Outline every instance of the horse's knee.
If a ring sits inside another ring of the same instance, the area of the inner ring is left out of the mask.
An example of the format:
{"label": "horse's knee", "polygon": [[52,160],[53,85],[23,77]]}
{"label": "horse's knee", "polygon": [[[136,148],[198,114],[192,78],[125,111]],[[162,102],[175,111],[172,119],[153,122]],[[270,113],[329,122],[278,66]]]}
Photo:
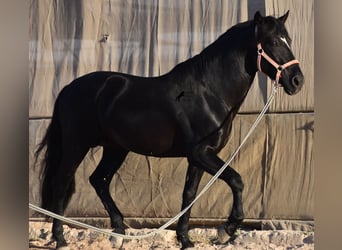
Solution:
{"label": "horse's knee", "polygon": [[233,191],[237,191],[242,192],[244,188],[244,184],[242,178],[239,173],[238,173],[233,169],[230,166],[225,172],[226,176],[226,180],[227,184],[231,187]]}
{"label": "horse's knee", "polygon": [[244,182],[243,184],[242,177],[239,175],[235,176],[233,177],[235,178],[232,178],[230,183],[231,187],[238,191],[243,191],[244,187]]}

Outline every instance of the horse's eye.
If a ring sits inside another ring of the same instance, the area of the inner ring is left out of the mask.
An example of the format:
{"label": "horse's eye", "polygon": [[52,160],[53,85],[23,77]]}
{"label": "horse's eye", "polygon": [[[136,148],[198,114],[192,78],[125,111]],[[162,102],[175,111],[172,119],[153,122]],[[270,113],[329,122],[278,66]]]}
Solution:
{"label": "horse's eye", "polygon": [[279,46],[279,41],[275,39],[272,41],[272,45],[275,46]]}

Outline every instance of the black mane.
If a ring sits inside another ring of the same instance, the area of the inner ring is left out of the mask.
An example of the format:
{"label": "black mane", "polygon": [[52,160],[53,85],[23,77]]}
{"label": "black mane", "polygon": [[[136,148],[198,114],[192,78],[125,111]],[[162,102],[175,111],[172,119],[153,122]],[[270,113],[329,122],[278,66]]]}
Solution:
{"label": "black mane", "polygon": [[226,56],[231,53],[236,53],[241,48],[246,47],[246,44],[256,44],[255,40],[253,36],[255,28],[255,25],[253,21],[247,21],[233,26],[226,31],[222,34],[213,42],[206,47],[199,53],[188,59],[176,65],[169,73],[173,74],[177,72],[178,74],[189,73],[193,72],[199,74],[206,72],[208,69],[208,65],[210,65],[219,58]]}

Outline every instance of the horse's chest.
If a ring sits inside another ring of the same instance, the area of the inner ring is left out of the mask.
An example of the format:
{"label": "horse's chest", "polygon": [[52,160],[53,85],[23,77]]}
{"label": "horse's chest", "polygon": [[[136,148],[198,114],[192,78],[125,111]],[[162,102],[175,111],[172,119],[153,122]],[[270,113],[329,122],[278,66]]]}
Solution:
{"label": "horse's chest", "polygon": [[225,105],[218,101],[209,102],[204,100],[199,107],[198,113],[197,111],[192,120],[192,126],[195,133],[196,141],[204,142],[216,149],[219,150],[227,143],[229,134],[231,130],[231,126],[233,117],[232,111]]}
{"label": "horse's chest", "polygon": [[228,140],[231,129],[231,121],[225,121],[225,120],[218,126],[214,126],[210,127],[210,126],[207,127],[203,126],[202,131],[203,129],[202,135],[199,137],[201,142],[211,146],[216,151],[220,151],[226,144]]}

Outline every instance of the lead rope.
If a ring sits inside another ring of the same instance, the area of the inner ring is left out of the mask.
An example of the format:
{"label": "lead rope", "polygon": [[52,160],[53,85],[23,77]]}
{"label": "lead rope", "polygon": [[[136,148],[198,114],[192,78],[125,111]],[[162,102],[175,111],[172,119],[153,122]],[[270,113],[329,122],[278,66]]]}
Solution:
{"label": "lead rope", "polygon": [[255,129],[268,109],[271,103],[274,98],[279,86],[278,82],[272,81],[273,84],[272,91],[264,107],[258,116],[243,140],[239,146],[231,156],[218,171],[209,181],[204,187],[201,191],[191,203],[178,214],[162,226],[156,229],[149,233],[142,235],[125,235],[112,232],[108,229],[107,230],[98,228],[75,220],[71,219],[65,217],[41,208],[33,204],[29,203],[29,208],[46,215],[65,222],[71,224],[110,236],[116,237],[120,237],[124,239],[141,239],[151,237],[161,232],[175,222],[186,212],[190,209],[193,205],[213,184],[223,172],[229,165],[238,153],[249,137]]}

